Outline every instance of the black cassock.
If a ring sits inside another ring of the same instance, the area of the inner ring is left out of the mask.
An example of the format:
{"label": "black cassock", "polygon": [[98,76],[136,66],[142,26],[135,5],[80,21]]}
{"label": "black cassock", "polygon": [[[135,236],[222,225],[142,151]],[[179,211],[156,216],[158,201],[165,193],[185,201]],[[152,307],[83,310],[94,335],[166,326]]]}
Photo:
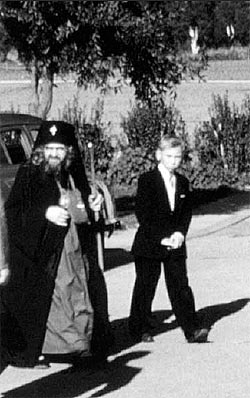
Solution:
{"label": "black cassock", "polygon": [[[89,222],[76,224],[71,220],[67,227],[56,226],[45,218],[46,211],[49,206],[58,205],[60,197],[60,191],[54,177],[42,172],[40,167],[27,163],[20,167],[13,187],[6,204],[6,213],[9,237],[11,277],[8,285],[1,290],[1,305],[3,313],[1,319],[1,343],[3,351],[8,353],[9,363],[19,366],[33,366],[41,353],[60,354],[76,354],[89,351],[94,354],[106,356],[111,340],[111,334],[107,306],[107,292],[103,275],[97,264],[95,240],[92,215],[88,205],[88,197],[90,190],[83,166],[79,169],[73,168],[70,173],[75,183],[76,189],[80,193],[89,217]],[[64,172],[60,182],[67,191],[69,174]]]}

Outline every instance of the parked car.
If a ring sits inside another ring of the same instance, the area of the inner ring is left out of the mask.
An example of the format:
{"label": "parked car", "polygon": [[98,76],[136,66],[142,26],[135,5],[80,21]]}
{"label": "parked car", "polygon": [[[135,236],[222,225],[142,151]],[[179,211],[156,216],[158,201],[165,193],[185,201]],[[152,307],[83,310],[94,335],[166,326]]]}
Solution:
{"label": "parked car", "polygon": [[20,164],[30,157],[32,147],[38,133],[42,120],[41,118],[26,114],[10,113],[0,113],[0,174],[1,188],[4,200],[6,200],[11,187],[14,181],[16,173]]}

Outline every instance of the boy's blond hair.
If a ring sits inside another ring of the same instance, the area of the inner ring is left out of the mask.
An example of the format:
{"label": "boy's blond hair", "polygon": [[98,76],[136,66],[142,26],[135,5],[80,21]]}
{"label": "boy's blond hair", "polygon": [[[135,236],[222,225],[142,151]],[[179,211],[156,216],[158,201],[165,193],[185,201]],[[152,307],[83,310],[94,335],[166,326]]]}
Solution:
{"label": "boy's blond hair", "polygon": [[163,135],[160,140],[158,146],[157,150],[158,149],[162,151],[167,148],[170,148],[181,147],[182,151],[184,149],[184,145],[182,140],[179,137],[175,136],[172,135],[172,136]]}

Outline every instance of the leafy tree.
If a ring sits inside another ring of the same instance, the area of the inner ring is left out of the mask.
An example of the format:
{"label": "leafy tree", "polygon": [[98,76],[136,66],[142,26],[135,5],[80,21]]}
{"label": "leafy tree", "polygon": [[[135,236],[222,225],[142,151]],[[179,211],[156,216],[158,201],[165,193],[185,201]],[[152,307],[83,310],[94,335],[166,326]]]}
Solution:
{"label": "leafy tree", "polygon": [[1,1],[1,21],[18,51],[21,59],[27,66],[33,70],[35,101],[35,111],[43,117],[47,115],[52,103],[53,88],[55,75],[61,73],[76,72],[78,85],[86,85],[93,83],[101,88],[107,86],[108,78],[114,75],[115,71],[119,70],[122,78],[128,79],[135,88],[136,97],[141,100],[151,102],[160,94],[172,89],[175,85],[179,83],[183,75],[188,69],[188,64],[180,57],[179,50],[185,37],[178,28],[186,9],[186,2],[173,1],[34,1]]}
{"label": "leafy tree", "polygon": [[2,23],[0,23],[0,61],[2,62],[6,60],[7,55],[11,48],[11,44],[10,39]]}
{"label": "leafy tree", "polygon": [[203,1],[187,1],[187,8],[186,18],[190,26],[195,27],[197,26],[199,31],[199,38],[198,42],[201,47],[205,46],[209,48],[213,45],[214,41],[214,29],[216,1],[209,0],[205,2]]}
{"label": "leafy tree", "polygon": [[[250,13],[249,15],[250,7],[250,3],[247,1],[241,1],[237,0],[233,2],[229,1],[219,1],[216,7],[215,14],[215,47],[230,45],[235,41],[239,42],[243,45],[247,45],[249,42],[249,31]],[[235,35],[231,41],[227,34],[226,29],[230,24],[234,27]]]}
{"label": "leafy tree", "polygon": [[234,28],[235,32],[234,40],[237,41],[243,45],[248,45],[250,40],[249,28],[250,18],[250,2],[248,1],[237,0],[233,1],[217,0],[210,0],[205,2],[200,0],[201,1],[186,1],[187,4],[185,18],[186,22],[192,26],[197,26],[199,29],[199,44],[208,48],[231,45],[232,43],[226,32],[227,26],[232,24]]}
{"label": "leafy tree", "polygon": [[238,0],[234,2],[235,8],[234,20],[235,34],[235,40],[239,42],[244,46],[249,45],[250,43],[250,32],[249,28],[250,22],[250,2],[248,1],[242,1]]}

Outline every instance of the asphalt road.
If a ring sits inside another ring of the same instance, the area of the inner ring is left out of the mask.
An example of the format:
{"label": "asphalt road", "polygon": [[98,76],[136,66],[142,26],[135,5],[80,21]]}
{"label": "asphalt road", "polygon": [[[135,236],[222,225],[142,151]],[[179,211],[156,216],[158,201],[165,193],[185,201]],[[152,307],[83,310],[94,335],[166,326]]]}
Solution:
{"label": "asphalt road", "polygon": [[250,354],[250,272],[249,268],[250,248],[250,214],[249,209],[250,193],[246,192],[199,208],[195,213],[188,238],[188,266],[190,283],[194,291],[197,309],[204,317],[210,327],[209,342],[205,344],[187,344],[173,317],[162,277],[154,301],[153,310],[160,323],[159,327],[155,329],[155,342],[150,344],[144,343],[133,344],[127,334],[126,324],[134,279],[134,269],[129,250],[135,230],[117,231],[106,243],[109,265],[109,269],[105,273],[109,294],[110,317],[116,338],[116,343],[107,368],[95,372],[85,371],[72,373],[68,364],[54,364],[47,370],[20,369],[9,367],[0,376],[0,396],[7,398],[55,398],[92,397],[129,398],[246,398],[250,396],[249,360]]}

